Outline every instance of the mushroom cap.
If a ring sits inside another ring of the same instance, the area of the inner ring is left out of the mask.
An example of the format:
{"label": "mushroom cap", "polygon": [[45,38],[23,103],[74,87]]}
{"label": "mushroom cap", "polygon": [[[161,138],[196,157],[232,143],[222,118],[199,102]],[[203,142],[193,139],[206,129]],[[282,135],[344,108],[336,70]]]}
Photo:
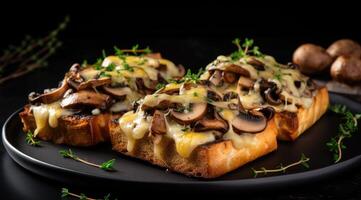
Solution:
{"label": "mushroom cap", "polygon": [[178,112],[172,109],[170,112],[170,113],[174,120],[178,122],[180,124],[187,125],[195,121],[200,119],[206,114],[207,110],[207,103],[196,103],[191,105],[192,110],[186,113],[187,112]]}
{"label": "mushroom cap", "polygon": [[111,97],[109,95],[97,93],[92,91],[86,90],[82,90],[75,93],[73,93],[69,95],[61,101],[60,105],[64,108],[78,108],[82,106],[99,108],[101,109],[105,109],[111,101]]}
{"label": "mushroom cap", "polygon": [[167,130],[165,119],[164,113],[158,110],[156,110],[153,115],[153,118],[152,118],[150,130],[151,134],[156,135],[156,134],[161,135],[162,135],[166,134]]}
{"label": "mushroom cap", "polygon": [[120,99],[124,99],[126,96],[127,95],[131,93],[132,92],[130,88],[128,87],[115,87],[103,86],[103,90],[108,94],[116,98]]}
{"label": "mushroom cap", "polygon": [[238,134],[246,132],[247,133],[257,133],[262,131],[266,128],[267,122],[267,121],[266,117],[261,114],[260,115],[256,114],[258,115],[251,114],[253,113],[240,112],[231,122],[233,129]]}
{"label": "mushroom cap", "polygon": [[49,92],[39,95],[31,95],[36,93],[30,93],[29,97],[29,101],[32,103],[40,102],[43,103],[48,104],[56,101],[62,98],[68,89],[69,87],[66,80],[63,80],[60,86],[60,87],[57,88]]}

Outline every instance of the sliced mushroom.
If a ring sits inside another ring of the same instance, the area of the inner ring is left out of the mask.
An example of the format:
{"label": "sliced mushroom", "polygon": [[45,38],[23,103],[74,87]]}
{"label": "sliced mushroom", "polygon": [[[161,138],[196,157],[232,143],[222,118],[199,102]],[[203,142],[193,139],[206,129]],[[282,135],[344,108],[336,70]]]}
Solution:
{"label": "sliced mushroom", "polygon": [[261,113],[266,117],[267,121],[271,120],[273,117],[275,113],[275,109],[272,107],[268,106],[268,107],[261,108],[256,110],[256,111]]}
{"label": "sliced mushroom", "polygon": [[89,89],[87,88],[92,88],[100,86],[109,84],[112,82],[110,77],[102,77],[98,79],[93,79],[86,81],[84,81],[84,79],[72,76],[68,78],[67,81],[72,87],[79,91],[80,90]]}
{"label": "sliced mushroom", "polygon": [[60,86],[60,87],[57,88],[46,93],[40,94],[34,93],[30,93],[28,98],[31,103],[35,103],[39,102],[47,104],[54,102],[62,98],[68,89],[69,87],[67,82],[65,81],[67,80],[63,80]]}
{"label": "sliced mushroom", "polygon": [[180,124],[187,125],[195,121],[200,119],[206,114],[207,110],[207,103],[194,103],[196,104],[191,104],[191,111],[185,112],[178,112],[172,109],[170,113],[174,120],[178,122]]}
{"label": "sliced mushroom", "polygon": [[170,108],[176,108],[177,106],[177,104],[172,102],[168,100],[163,100],[159,102],[158,105],[154,106],[149,106],[145,104],[142,104],[141,109],[145,111],[151,111],[155,109],[160,110],[166,110]]}
{"label": "sliced mushroom", "polygon": [[132,92],[130,88],[128,87],[115,87],[103,86],[104,91],[108,94],[116,98],[117,99],[124,99],[126,96],[127,95],[131,93]]}
{"label": "sliced mushroom", "polygon": [[273,88],[268,88],[264,93],[265,98],[268,103],[272,105],[278,105],[282,104],[282,102],[279,96]]}
{"label": "sliced mushroom", "polygon": [[213,101],[220,101],[222,100],[222,96],[219,96],[222,94],[219,94],[216,92],[212,90],[207,90],[207,98]]}
{"label": "sliced mushroom", "polygon": [[167,130],[165,119],[164,113],[158,110],[156,110],[153,115],[153,118],[152,118],[150,130],[151,134],[156,135],[162,135],[166,134]]}
{"label": "sliced mushroom", "polygon": [[221,86],[223,84],[222,77],[222,72],[219,70],[215,70],[210,78],[210,81],[213,85],[217,86]]}
{"label": "sliced mushroom", "polygon": [[237,77],[235,73],[231,72],[224,71],[223,74],[223,78],[225,82],[229,83],[233,83],[237,81]]}
{"label": "sliced mushroom", "polygon": [[136,83],[138,91],[139,92],[146,95],[147,94],[152,94],[154,91],[155,90],[147,87],[146,87],[142,78],[136,78]]}
{"label": "sliced mushroom", "polygon": [[254,81],[249,78],[244,77],[240,77],[238,81],[238,85],[243,88],[249,89],[253,88],[254,84]]}
{"label": "sliced mushroom", "polygon": [[251,65],[256,69],[259,71],[263,71],[265,70],[265,66],[264,63],[263,63],[255,58],[253,57],[249,57],[246,62]]}
{"label": "sliced mushroom", "polygon": [[212,109],[212,116],[210,117],[205,117],[199,121],[198,120],[194,126],[194,130],[198,132],[213,130],[219,131],[223,133],[227,132],[229,127],[228,128],[228,123],[219,116],[217,112],[214,111],[214,109]]}
{"label": "sliced mushroom", "polygon": [[224,71],[229,72],[231,72],[241,75],[241,76],[250,77],[250,75],[249,71],[245,69],[241,66],[234,64],[228,64],[230,65],[226,66]]}
{"label": "sliced mushroom", "polygon": [[75,93],[73,93],[69,95],[61,101],[61,107],[66,108],[78,108],[82,106],[104,109],[107,107],[111,100],[111,97],[108,95],[98,93],[91,91],[86,90],[82,90]]}
{"label": "sliced mushroom", "polygon": [[231,124],[233,128],[234,131],[239,134],[244,133],[257,133],[262,131],[266,128],[267,122],[267,121],[266,117],[261,114],[254,115],[256,114],[253,113],[241,112],[232,120]]}

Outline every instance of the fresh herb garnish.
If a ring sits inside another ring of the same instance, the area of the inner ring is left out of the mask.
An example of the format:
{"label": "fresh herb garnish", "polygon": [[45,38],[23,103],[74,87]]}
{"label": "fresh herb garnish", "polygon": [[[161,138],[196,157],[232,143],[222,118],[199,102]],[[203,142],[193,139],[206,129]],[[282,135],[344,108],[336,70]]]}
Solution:
{"label": "fresh herb garnish", "polygon": [[193,92],[193,96],[196,97],[198,97],[198,93],[197,92]]}
{"label": "fresh herb garnish", "polygon": [[101,71],[99,75],[99,77],[109,77],[109,78],[112,76],[104,71]]}
{"label": "fresh herb garnish", "polygon": [[188,69],[186,74],[185,75],[181,80],[183,82],[191,82],[196,83],[200,81],[200,78],[201,74],[205,71],[201,68],[200,68],[197,73],[191,73],[193,72],[189,69]]}
{"label": "fresh herb garnish", "polygon": [[96,59],[98,60],[93,64],[94,69],[99,70],[103,69],[102,68],[102,64],[103,60],[100,58]]}
{"label": "fresh herb garnish", "polygon": [[165,84],[163,83],[158,83],[156,86],[156,90],[159,90],[165,87]]}
{"label": "fresh herb garnish", "polygon": [[184,126],[181,130],[181,131],[186,132],[190,130],[190,127],[186,126]]}
{"label": "fresh herb garnish", "polygon": [[36,139],[35,138],[35,137],[32,131],[29,130],[26,135],[26,142],[31,145],[34,146],[40,146],[40,141]]}
{"label": "fresh herb garnish", "polygon": [[131,66],[126,62],[124,62],[123,67],[123,69],[129,71],[130,72],[134,72],[134,68]]}
{"label": "fresh herb garnish", "polygon": [[253,46],[254,44],[254,40],[252,39],[245,38],[245,39],[242,45],[241,42],[241,41],[238,37],[231,42],[237,46],[238,50],[232,53],[230,56],[233,61],[236,61],[250,54],[251,54],[257,57],[262,57],[264,56],[260,51],[258,46]]}
{"label": "fresh herb garnish", "polygon": [[113,63],[109,64],[106,68],[105,67],[106,71],[113,71],[115,69],[116,65]]}
{"label": "fresh herb garnish", "polygon": [[266,175],[269,173],[278,173],[280,172],[285,173],[287,169],[298,165],[301,165],[306,168],[310,168],[309,167],[308,161],[311,159],[302,154],[300,160],[296,162],[290,164],[286,166],[283,166],[281,163],[280,166],[278,168],[274,169],[267,169],[263,167],[260,170],[256,170],[252,168],[252,172],[255,178],[256,177],[260,174],[262,175]]}
{"label": "fresh herb garnish", "polygon": [[100,165],[92,163],[80,158],[73,153],[71,149],[67,150],[63,150],[59,151],[59,154],[65,158],[70,158],[72,159],[88,165],[102,169],[108,171],[112,171],[114,170],[113,166],[115,161],[115,159],[112,159],[108,161],[101,163]]}
{"label": "fresh herb garnish", "polygon": [[[88,197],[84,194],[83,193],[77,194],[70,192],[69,193],[69,189],[65,188],[62,188],[61,193],[61,198],[74,197],[81,200],[110,200],[111,194],[109,193],[101,199],[97,199]],[[114,200],[116,200],[115,198]]]}
{"label": "fresh herb garnish", "polygon": [[358,128],[357,123],[358,125],[358,121],[361,117],[361,114],[353,114],[350,110],[349,111],[345,105],[336,104],[331,106],[330,107],[329,109],[333,112],[342,116],[342,123],[339,124],[338,133],[337,137],[332,137],[330,141],[326,144],[329,149],[333,154],[333,158],[335,162],[336,163],[340,161],[342,157],[342,149],[344,149],[347,147],[343,144],[343,140],[346,138],[350,138],[354,132],[357,132]]}

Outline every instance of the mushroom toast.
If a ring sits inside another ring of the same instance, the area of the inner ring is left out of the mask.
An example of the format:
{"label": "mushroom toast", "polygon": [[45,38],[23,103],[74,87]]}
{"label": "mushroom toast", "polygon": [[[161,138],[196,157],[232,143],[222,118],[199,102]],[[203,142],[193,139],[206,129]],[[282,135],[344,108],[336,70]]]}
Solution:
{"label": "mushroom toast", "polygon": [[66,144],[76,146],[90,146],[105,141],[109,141],[109,131],[108,124],[112,119],[120,117],[123,113],[132,109],[132,103],[148,94],[153,93],[156,89],[157,84],[164,83],[169,79],[175,79],[180,76],[184,76],[184,68],[175,66],[171,61],[161,58],[160,54],[126,54],[127,50],[123,51],[118,49],[117,56],[110,56],[99,59],[97,63],[93,65],[84,65],[74,64],[67,73],[57,88],[44,90],[44,93],[40,94],[33,92],[29,94],[29,104],[25,106],[23,111],[19,114],[23,124],[23,130],[27,132],[32,131],[34,136],[43,140],[48,140],[58,144]]}
{"label": "mushroom toast", "polygon": [[230,56],[220,56],[206,68],[206,72],[201,75],[188,73],[182,79],[166,85],[161,89],[139,101],[137,109],[126,113],[118,120],[110,123],[110,135],[113,149],[123,154],[138,158],[183,174],[196,177],[211,178],[218,177],[266,154],[273,151],[277,148],[277,137],[287,140],[293,140],[314,123],[325,111],[328,105],[328,94],[326,89],[317,87],[309,78],[290,66],[277,63],[272,57],[261,54],[256,47],[250,50],[251,45],[246,46],[245,50],[241,49]]}

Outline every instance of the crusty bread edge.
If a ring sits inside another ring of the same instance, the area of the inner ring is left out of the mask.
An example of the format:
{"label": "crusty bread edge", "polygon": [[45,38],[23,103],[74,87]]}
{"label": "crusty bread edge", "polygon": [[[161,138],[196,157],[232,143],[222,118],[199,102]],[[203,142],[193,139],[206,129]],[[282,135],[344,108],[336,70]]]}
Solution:
{"label": "crusty bread edge", "polygon": [[110,124],[110,134],[113,150],[129,156],[144,160],[156,165],[163,167],[176,172],[195,177],[210,178],[214,178],[220,176],[233,170],[264,155],[273,151],[277,148],[277,133],[273,119],[271,120],[264,131],[256,134],[257,145],[248,145],[245,147],[237,149],[230,140],[223,140],[199,146],[194,150],[189,158],[182,158],[176,151],[174,141],[167,142],[164,144],[165,152],[162,156],[162,159],[154,155],[154,137],[150,135],[145,137],[137,142],[135,151],[127,152],[127,137],[116,122]]}
{"label": "crusty bread edge", "polygon": [[[58,126],[55,128],[53,128],[48,125],[41,131],[39,133],[36,137],[42,140],[46,141],[50,141],[56,144],[64,144],[72,146],[92,146],[102,142],[106,142],[110,140],[109,135],[109,125],[110,121],[115,118],[119,118],[121,116],[118,114],[115,115],[111,114],[101,114],[96,116],[91,115],[85,116],[69,115],[71,116],[63,116],[58,119]],[[23,126],[23,130],[25,133],[29,131],[33,132],[36,128],[36,124],[34,116],[30,109],[30,105],[25,105],[23,111],[19,113]]]}
{"label": "crusty bread edge", "polygon": [[326,112],[329,105],[329,97],[327,87],[323,87],[318,90],[316,95],[313,98],[313,103],[311,107],[307,109],[300,108],[293,118],[292,116],[290,120],[289,117],[285,117],[282,113],[276,113],[274,118],[275,120],[276,126],[278,130],[278,139],[282,140],[293,141],[297,139],[302,133],[313,125],[316,121],[320,119],[322,115]]}

